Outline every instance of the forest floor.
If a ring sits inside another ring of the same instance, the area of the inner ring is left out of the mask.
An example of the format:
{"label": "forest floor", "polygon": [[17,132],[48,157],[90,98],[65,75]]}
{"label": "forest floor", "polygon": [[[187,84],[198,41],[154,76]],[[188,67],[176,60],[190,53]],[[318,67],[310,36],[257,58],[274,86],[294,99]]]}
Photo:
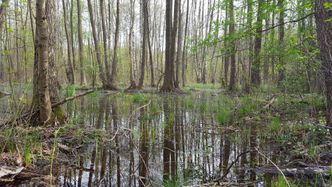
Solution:
{"label": "forest floor", "polygon": [[[226,186],[325,186],[332,185],[332,138],[329,129],[324,126],[325,101],[323,96],[316,94],[285,94],[272,87],[264,87],[251,94],[230,94],[216,86],[195,84],[187,86],[181,94],[158,94],[150,89],[140,92],[131,93],[98,91],[66,103],[62,106],[68,116],[66,124],[54,124],[44,127],[35,127],[24,124],[2,127],[0,134],[0,185],[11,186],[27,185],[56,186],[116,185],[131,186],[144,178],[148,179],[146,183],[151,186]],[[14,104],[19,106],[29,103],[22,93],[14,96],[2,97],[0,107],[2,116],[17,115],[12,109]],[[68,87],[63,90],[64,97],[71,97],[82,91],[74,87]],[[170,165],[164,158],[169,153]],[[164,173],[167,166],[171,173]]]}

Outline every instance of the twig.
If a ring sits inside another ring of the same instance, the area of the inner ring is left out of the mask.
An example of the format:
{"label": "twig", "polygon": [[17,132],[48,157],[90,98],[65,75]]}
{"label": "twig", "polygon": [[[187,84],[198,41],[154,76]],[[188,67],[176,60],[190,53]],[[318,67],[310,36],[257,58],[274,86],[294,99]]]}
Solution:
{"label": "twig", "polygon": [[274,162],[261,152],[259,151],[257,147],[255,147],[255,149],[257,152],[259,154],[269,161],[271,163],[272,163],[273,166],[276,167],[276,168],[282,175],[288,187],[290,187],[290,185],[286,177],[282,171]]}
{"label": "twig", "polygon": [[245,155],[246,154],[251,152],[251,150],[250,150],[243,152],[236,157],[236,158],[230,165],[227,169],[225,173],[220,177],[214,180],[214,182],[218,182],[222,180],[227,176],[234,164],[238,162],[241,156]]}

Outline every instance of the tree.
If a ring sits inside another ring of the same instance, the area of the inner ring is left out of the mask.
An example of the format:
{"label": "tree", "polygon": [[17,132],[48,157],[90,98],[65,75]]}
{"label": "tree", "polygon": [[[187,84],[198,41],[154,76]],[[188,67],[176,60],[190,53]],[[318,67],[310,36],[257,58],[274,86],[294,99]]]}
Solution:
{"label": "tree", "polygon": [[256,86],[260,84],[261,83],[260,70],[260,54],[262,43],[262,26],[263,14],[262,16],[263,8],[263,0],[258,0],[258,6],[257,15],[255,39],[254,44],[254,60],[251,69],[251,83]]}
{"label": "tree", "polygon": [[236,49],[234,36],[235,34],[235,28],[234,11],[234,7],[233,0],[229,0],[229,16],[230,20],[229,31],[230,41],[230,50],[231,54],[230,58],[231,66],[230,79],[229,86],[229,90],[232,91],[235,89],[236,73]]}
{"label": "tree", "polygon": [[[278,84],[279,82],[279,86],[285,78],[285,66],[283,58],[284,54],[283,53],[283,46],[285,34],[285,29],[283,24],[279,27],[279,35],[278,42],[279,48],[278,63],[280,67],[279,73]],[[285,13],[284,6],[284,0],[278,0],[278,7],[280,12],[279,15],[279,23],[285,23],[284,22]]]}
{"label": "tree", "polygon": [[164,92],[171,92],[175,90],[175,86],[174,67],[174,60],[175,54],[176,40],[178,21],[178,15],[179,1],[175,1],[174,12],[174,18],[172,15],[173,6],[173,2],[169,0],[167,0],[166,3],[166,41],[165,62],[165,69],[163,86],[161,87],[161,91]]}
{"label": "tree", "polygon": [[48,25],[46,11],[46,4],[45,0],[36,0],[36,23],[37,53],[36,53],[38,61],[38,75],[35,71],[34,77],[38,79],[38,88],[39,92],[38,93],[39,99],[38,101],[40,114],[39,115],[41,123],[47,123],[51,118],[52,113],[51,102],[50,98],[48,82],[49,78],[48,71],[49,64],[48,57]]}
{"label": "tree", "polygon": [[[327,99],[327,103],[326,118],[327,126],[332,127],[332,20],[331,22],[332,14],[332,0],[315,0],[315,12],[317,35],[318,41],[320,48],[320,57],[322,61],[323,70],[325,78],[326,94]],[[331,132],[332,135],[332,131]]]}
{"label": "tree", "polygon": [[62,0],[63,7],[63,11],[64,25],[66,37],[67,43],[67,60],[68,60],[67,64],[66,73],[68,81],[71,84],[75,84],[75,80],[74,69],[72,61],[72,48],[71,44],[72,44],[70,35],[68,30],[67,21],[67,7],[65,1],[66,0]]}
{"label": "tree", "polygon": [[[0,6],[0,34],[1,34],[3,25],[4,23],[5,16],[7,8],[9,5],[9,0],[2,0],[2,2]],[[1,39],[1,35],[0,36]]]}
{"label": "tree", "polygon": [[110,76],[109,80],[110,86],[109,84],[108,89],[113,90],[117,90],[116,85],[117,70],[118,56],[118,46],[119,40],[120,22],[120,0],[117,0],[116,3],[116,17],[115,30],[114,43],[113,52],[112,69],[111,78]]}
{"label": "tree", "polygon": [[[94,15],[91,0],[87,0],[88,4],[88,8],[90,17],[90,22],[92,30],[92,34],[94,43],[95,51],[97,59],[97,61],[99,69],[99,76],[102,82],[103,86],[104,89],[108,89],[109,87],[107,79],[102,65],[101,54],[99,46],[99,42],[97,34],[97,32],[95,24]],[[81,0],[77,0],[79,1]]]}
{"label": "tree", "polygon": [[141,8],[141,16],[142,14],[141,23],[141,35],[142,39],[141,54],[141,60],[140,75],[138,87],[140,89],[142,89],[144,81],[145,71],[146,56],[147,52],[148,36],[148,11],[147,9],[148,5],[147,0],[141,0],[140,4]]}
{"label": "tree", "polygon": [[[80,73],[80,83],[81,85],[85,85],[84,72],[84,64],[83,66],[84,58],[84,48],[83,44],[82,27],[81,3],[81,0],[77,0],[77,10],[78,28],[78,35],[79,51],[79,55]],[[92,19],[91,17],[90,19]]]}

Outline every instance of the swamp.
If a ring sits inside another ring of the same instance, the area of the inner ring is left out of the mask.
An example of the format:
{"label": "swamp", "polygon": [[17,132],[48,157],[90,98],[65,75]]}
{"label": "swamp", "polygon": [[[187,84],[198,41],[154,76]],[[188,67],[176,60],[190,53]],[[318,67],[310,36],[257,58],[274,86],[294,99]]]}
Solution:
{"label": "swamp", "polygon": [[181,187],[308,187],[332,187],[332,0],[111,0],[0,0],[0,187]]}

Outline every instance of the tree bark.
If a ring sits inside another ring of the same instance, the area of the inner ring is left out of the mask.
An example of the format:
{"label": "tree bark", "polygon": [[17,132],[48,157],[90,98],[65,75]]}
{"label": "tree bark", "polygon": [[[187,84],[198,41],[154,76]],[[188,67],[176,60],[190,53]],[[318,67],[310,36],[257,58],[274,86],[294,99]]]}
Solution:
{"label": "tree bark", "polygon": [[141,17],[142,15],[141,22],[141,29],[142,27],[141,34],[142,39],[141,54],[141,61],[140,59],[141,64],[140,71],[140,75],[138,87],[140,89],[142,89],[144,82],[145,72],[145,68],[147,49],[148,31],[148,21],[147,4],[147,0],[141,0],[140,4],[141,8]]}
{"label": "tree bark", "polygon": [[4,22],[5,22],[5,15],[7,11],[7,7],[9,6],[9,0],[2,0],[2,4],[0,6],[0,38],[3,36],[1,35]]}
{"label": "tree bark", "polygon": [[48,82],[49,78],[48,73],[49,64],[48,59],[48,27],[46,11],[46,4],[45,0],[36,0],[36,25],[37,35],[36,35],[38,43],[37,42],[38,58],[38,71],[39,69],[38,75],[33,74],[38,77],[39,98],[40,122],[42,123],[46,123],[50,120],[52,113],[51,103],[49,91]]}
{"label": "tree bark", "polygon": [[96,27],[95,24],[94,15],[91,0],[87,0],[88,4],[88,8],[90,17],[90,23],[92,28],[92,32],[94,44],[96,56],[97,57],[97,61],[99,69],[99,76],[102,82],[103,88],[108,89],[109,87],[108,83],[107,82],[105,73],[102,65],[101,54],[99,46],[99,44]]}
{"label": "tree bark", "polygon": [[174,12],[174,19],[172,15],[173,5],[173,4],[172,0],[167,0],[166,3],[166,38],[165,65],[165,69],[164,82],[162,88],[161,86],[161,91],[164,92],[171,92],[175,90],[174,75],[174,59],[175,55],[176,39],[177,30],[178,22],[178,15],[179,1],[175,1]]}
{"label": "tree bark", "polygon": [[108,88],[108,89],[113,90],[117,90],[116,85],[117,70],[118,56],[118,47],[119,39],[120,21],[120,0],[117,0],[116,3],[116,15],[115,32],[114,41],[113,56],[112,67],[112,71],[111,75],[110,80],[109,79],[110,84]]}
{"label": "tree bark", "polygon": [[233,35],[235,34],[235,26],[234,11],[234,7],[233,0],[230,0],[229,3],[229,15],[230,21],[229,30],[229,34],[231,39],[230,43],[231,57],[230,55],[231,69],[230,76],[229,89],[230,91],[234,91],[235,87],[236,75],[236,51],[235,40]]}
{"label": "tree bark", "polygon": [[[279,28],[279,39],[278,37],[279,48],[278,63],[280,67],[279,74],[278,83],[280,86],[285,78],[285,66],[283,58],[284,54],[283,47],[284,49],[283,45],[284,41],[285,31],[284,25],[281,25]],[[284,23],[285,12],[284,7],[284,0],[278,0],[278,7],[280,11],[279,18],[279,23]]]}
{"label": "tree bark", "polygon": [[[322,61],[323,70],[325,78],[326,94],[327,100],[326,121],[328,127],[332,127],[332,22],[327,20],[332,18],[332,9],[331,11],[332,0],[315,0],[315,13],[317,33],[318,42],[320,47],[320,57]],[[327,3],[331,6],[328,8],[324,8],[324,3]],[[329,132],[332,134],[332,131]]]}
{"label": "tree bark", "polygon": [[251,83],[256,86],[260,85],[261,81],[260,72],[260,64],[261,66],[260,60],[260,56],[262,41],[262,31],[261,33],[262,27],[262,22],[263,4],[263,0],[258,0],[257,20],[256,23],[256,33],[254,45],[254,60],[251,69]]}
{"label": "tree bark", "polygon": [[[81,0],[77,0],[77,9],[78,29],[78,35],[79,51],[79,55],[80,73],[80,85],[85,85],[86,83],[84,77],[84,51],[82,31],[82,25]],[[91,22],[94,22],[93,17],[89,19],[92,19]],[[100,59],[99,60],[98,64],[99,62],[100,64]],[[100,57],[100,53],[99,56]],[[90,6],[89,7],[90,9]],[[75,59],[74,60],[75,62]],[[102,77],[102,74],[101,75]]]}
{"label": "tree bark", "polygon": [[106,27],[105,16],[104,9],[105,7],[104,0],[100,0],[100,12],[101,16],[102,34],[103,42],[104,58],[105,72],[106,70],[105,77],[106,75],[109,79],[111,77],[110,66],[109,67],[108,57],[107,53],[108,55],[107,36]]}
{"label": "tree bark", "polygon": [[71,44],[72,44],[68,29],[67,22],[67,9],[65,0],[62,0],[63,7],[63,11],[64,25],[67,42],[67,56],[68,60],[67,64],[66,73],[68,81],[71,84],[75,84],[75,78],[73,65],[72,60],[72,54],[71,52],[72,48]]}

